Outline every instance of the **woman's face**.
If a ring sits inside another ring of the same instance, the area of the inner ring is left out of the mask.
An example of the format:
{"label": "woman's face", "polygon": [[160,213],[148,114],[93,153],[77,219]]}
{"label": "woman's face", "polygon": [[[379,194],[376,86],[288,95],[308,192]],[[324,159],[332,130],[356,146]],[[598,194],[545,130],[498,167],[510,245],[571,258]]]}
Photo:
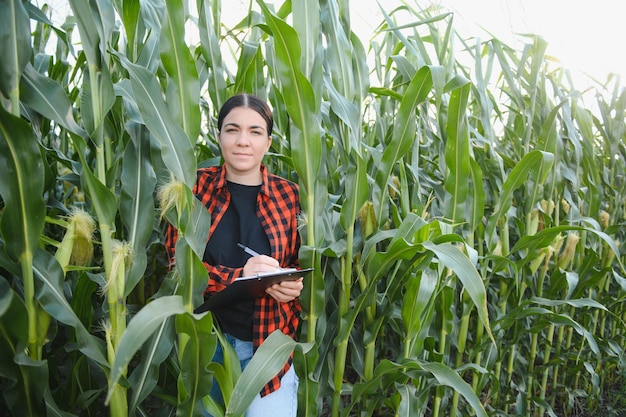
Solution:
{"label": "woman's face", "polygon": [[221,150],[225,163],[228,180],[245,185],[257,185],[261,183],[260,165],[264,156],[271,144],[271,137],[268,133],[266,122],[262,116],[253,109],[245,107],[235,107],[224,118],[218,138]]}

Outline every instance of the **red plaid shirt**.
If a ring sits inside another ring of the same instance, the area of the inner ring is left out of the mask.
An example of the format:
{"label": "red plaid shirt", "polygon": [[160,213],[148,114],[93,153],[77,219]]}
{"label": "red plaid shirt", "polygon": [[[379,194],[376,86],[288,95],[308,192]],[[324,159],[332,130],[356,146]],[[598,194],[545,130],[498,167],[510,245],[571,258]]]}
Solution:
{"label": "red plaid shirt", "polygon": [[[297,229],[297,217],[300,212],[299,194],[297,185],[285,179],[268,173],[265,166],[261,166],[262,184],[257,199],[257,212],[261,225],[269,240],[272,257],[278,260],[281,267],[297,267],[300,239]],[[283,333],[295,338],[296,331],[298,327],[301,308],[298,299],[285,303],[281,303],[266,295],[256,299],[254,308],[253,329],[253,343],[255,351],[273,331],[280,329]],[[230,205],[230,195],[227,188],[226,167],[210,167],[197,170],[197,181],[193,190],[194,194],[207,208],[211,216],[210,237]],[[222,290],[235,279],[242,276],[243,268],[235,268],[209,264],[204,262],[208,272],[208,284],[204,294],[210,295]],[[172,265],[174,259],[177,231],[173,226],[168,225],[165,238],[165,246]],[[262,389],[261,396],[266,395],[280,388],[280,380],[292,364],[290,359],[279,373]]]}

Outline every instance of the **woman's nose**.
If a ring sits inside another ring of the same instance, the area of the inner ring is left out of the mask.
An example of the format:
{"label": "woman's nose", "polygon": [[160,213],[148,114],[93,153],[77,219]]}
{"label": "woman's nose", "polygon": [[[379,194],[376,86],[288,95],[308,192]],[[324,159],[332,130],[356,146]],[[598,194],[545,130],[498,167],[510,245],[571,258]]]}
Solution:
{"label": "woman's nose", "polygon": [[242,146],[251,144],[250,143],[250,134],[249,134],[245,132],[240,132],[240,133],[237,138],[237,144]]}

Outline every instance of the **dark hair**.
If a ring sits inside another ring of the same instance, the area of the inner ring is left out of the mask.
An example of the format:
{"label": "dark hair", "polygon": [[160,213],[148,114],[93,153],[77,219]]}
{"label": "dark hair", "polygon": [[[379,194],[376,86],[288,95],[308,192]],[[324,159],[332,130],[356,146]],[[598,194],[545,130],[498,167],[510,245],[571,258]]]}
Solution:
{"label": "dark hair", "polygon": [[241,107],[249,108],[255,111],[260,115],[261,115],[266,122],[268,135],[271,135],[273,128],[273,116],[270,108],[267,103],[255,95],[242,93],[243,94],[238,94],[231,97],[225,102],[220,110],[218,117],[217,124],[218,131],[221,131],[222,125],[225,118],[233,109]]}

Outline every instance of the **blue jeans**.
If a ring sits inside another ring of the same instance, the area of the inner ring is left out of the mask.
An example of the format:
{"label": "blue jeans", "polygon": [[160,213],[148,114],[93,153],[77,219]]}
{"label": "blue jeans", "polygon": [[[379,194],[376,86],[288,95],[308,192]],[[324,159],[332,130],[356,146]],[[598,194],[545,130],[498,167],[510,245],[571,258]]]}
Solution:
{"label": "blue jeans", "polygon": [[[281,385],[279,389],[263,397],[258,394],[255,398],[246,412],[244,417],[264,417],[268,416],[277,417],[295,417],[297,413],[297,401],[298,379],[292,365],[289,370],[281,380]],[[233,347],[240,361],[242,371],[247,366],[251,359],[253,354],[253,346],[252,342],[240,340],[228,334],[224,334],[226,338]],[[211,397],[215,399],[218,403],[223,403],[223,398],[219,386],[214,379],[211,390]],[[223,351],[221,345],[218,343],[213,359],[214,362],[223,363]],[[202,414],[206,417],[212,417],[205,409]]]}

